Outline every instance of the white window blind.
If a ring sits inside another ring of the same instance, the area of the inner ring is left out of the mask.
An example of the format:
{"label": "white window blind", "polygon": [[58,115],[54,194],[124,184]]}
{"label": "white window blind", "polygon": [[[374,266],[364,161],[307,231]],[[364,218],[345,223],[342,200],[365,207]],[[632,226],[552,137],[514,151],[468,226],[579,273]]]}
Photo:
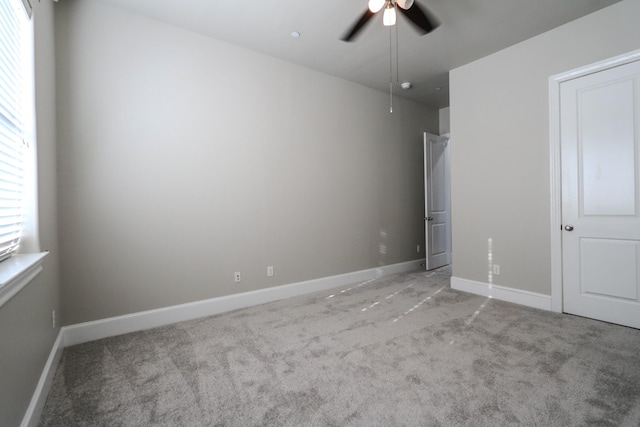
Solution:
{"label": "white window blind", "polygon": [[25,35],[27,15],[23,9],[23,3],[19,0],[0,0],[0,261],[7,258],[18,249],[22,232],[25,207],[25,180],[26,176],[25,165],[29,137],[31,133],[28,129],[27,110],[25,91]]}

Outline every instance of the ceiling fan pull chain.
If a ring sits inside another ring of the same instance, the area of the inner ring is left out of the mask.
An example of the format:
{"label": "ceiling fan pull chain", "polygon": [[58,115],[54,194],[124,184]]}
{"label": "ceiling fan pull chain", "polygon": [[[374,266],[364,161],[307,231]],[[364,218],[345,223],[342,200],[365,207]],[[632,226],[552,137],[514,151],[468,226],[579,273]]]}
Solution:
{"label": "ceiling fan pull chain", "polygon": [[399,46],[398,25],[395,26],[396,36],[396,81],[399,82]]}
{"label": "ceiling fan pull chain", "polygon": [[392,31],[390,27],[389,29],[389,54],[390,52],[389,61],[389,69],[390,73],[389,75],[390,97],[390,113],[394,112],[393,111],[393,82],[392,84],[393,78],[393,65],[392,42]]}
{"label": "ceiling fan pull chain", "polygon": [[393,113],[393,99],[392,86],[392,82],[390,82],[390,113]]}

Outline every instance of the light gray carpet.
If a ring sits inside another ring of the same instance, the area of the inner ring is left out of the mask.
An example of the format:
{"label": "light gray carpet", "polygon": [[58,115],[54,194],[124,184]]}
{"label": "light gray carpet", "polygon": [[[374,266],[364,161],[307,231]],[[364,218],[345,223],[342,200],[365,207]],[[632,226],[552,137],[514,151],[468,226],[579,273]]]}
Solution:
{"label": "light gray carpet", "polygon": [[432,273],[421,271],[389,277],[338,289],[150,330],[65,348],[40,422],[45,426],[262,426],[427,426],[450,425],[486,426],[509,425],[556,426],[640,426],[640,331],[587,319],[541,311],[451,290],[447,268]]}

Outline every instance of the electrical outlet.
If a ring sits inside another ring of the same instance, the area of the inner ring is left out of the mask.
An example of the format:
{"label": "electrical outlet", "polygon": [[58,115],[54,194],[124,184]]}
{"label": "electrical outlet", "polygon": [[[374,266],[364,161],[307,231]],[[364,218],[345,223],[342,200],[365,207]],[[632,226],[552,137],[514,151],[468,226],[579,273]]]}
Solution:
{"label": "electrical outlet", "polygon": [[272,266],[268,266],[267,269],[267,276],[269,277],[273,277],[274,275],[274,267]]}
{"label": "electrical outlet", "polygon": [[494,264],[493,267],[493,271],[492,271],[494,275],[500,275],[500,265]]}
{"label": "electrical outlet", "polygon": [[241,273],[239,272],[235,272],[234,275],[234,282],[238,283],[241,282]]}
{"label": "electrical outlet", "polygon": [[420,251],[420,246],[418,243],[417,248],[417,253],[421,252]]}
{"label": "electrical outlet", "polygon": [[52,312],[51,319],[52,317],[52,329],[55,329],[56,325],[56,313],[54,309]]}

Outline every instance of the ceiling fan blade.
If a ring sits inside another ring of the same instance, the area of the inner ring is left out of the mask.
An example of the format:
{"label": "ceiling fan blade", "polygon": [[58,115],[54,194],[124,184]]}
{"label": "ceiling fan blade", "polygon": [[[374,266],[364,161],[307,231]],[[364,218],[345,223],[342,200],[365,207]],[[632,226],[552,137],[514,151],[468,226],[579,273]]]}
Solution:
{"label": "ceiling fan blade", "polygon": [[346,42],[352,41],[355,36],[369,21],[375,14],[368,9],[367,9],[359,19],[355,22],[353,26],[341,39]]}
{"label": "ceiling fan blade", "polygon": [[408,18],[414,25],[422,35],[429,33],[439,26],[439,22],[433,17],[433,15],[418,5],[415,1],[412,6],[408,9],[398,8],[398,10]]}

